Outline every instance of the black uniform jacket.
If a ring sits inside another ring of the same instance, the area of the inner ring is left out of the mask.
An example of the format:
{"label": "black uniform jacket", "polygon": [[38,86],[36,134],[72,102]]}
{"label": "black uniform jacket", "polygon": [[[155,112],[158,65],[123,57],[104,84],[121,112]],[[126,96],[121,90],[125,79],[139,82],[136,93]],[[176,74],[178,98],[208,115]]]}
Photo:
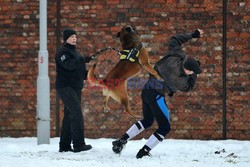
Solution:
{"label": "black uniform jacket", "polygon": [[56,89],[59,89],[65,87],[71,87],[75,89],[82,89],[83,87],[83,82],[86,78],[86,66],[85,59],[80,53],[76,51],[75,46],[70,44],[66,43],[59,49],[57,53],[55,58],[57,75],[56,76]]}

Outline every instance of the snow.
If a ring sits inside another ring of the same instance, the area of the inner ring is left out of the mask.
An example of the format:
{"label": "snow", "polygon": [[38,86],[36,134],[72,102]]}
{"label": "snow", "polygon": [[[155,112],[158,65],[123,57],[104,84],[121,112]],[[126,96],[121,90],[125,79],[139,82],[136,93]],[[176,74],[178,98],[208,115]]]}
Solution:
{"label": "snow", "polygon": [[77,153],[68,152],[60,153],[58,151],[58,146],[59,138],[51,138],[50,144],[37,145],[37,138],[0,138],[0,167],[79,167],[146,167],[250,167],[250,141],[226,140],[219,140],[215,141],[211,140],[207,141],[203,140],[182,140],[166,139],[151,151],[152,157],[144,157],[141,159],[136,159],[135,156],[140,148],[146,143],[146,139],[129,141],[121,155],[117,155],[112,152],[112,146],[111,144],[114,139],[101,138],[99,139],[86,139],[86,143],[92,145],[93,149],[89,151]]}

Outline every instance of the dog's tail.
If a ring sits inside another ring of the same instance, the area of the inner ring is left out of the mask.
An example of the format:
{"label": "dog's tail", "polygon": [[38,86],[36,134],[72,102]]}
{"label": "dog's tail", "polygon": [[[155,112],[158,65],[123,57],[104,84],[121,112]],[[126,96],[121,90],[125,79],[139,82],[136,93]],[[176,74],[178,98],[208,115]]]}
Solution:
{"label": "dog's tail", "polygon": [[104,81],[100,79],[97,79],[95,75],[94,76],[95,67],[96,69],[96,64],[95,64],[89,69],[87,77],[88,84],[89,82],[90,84],[98,87],[103,87],[101,88],[107,87],[104,85]]}

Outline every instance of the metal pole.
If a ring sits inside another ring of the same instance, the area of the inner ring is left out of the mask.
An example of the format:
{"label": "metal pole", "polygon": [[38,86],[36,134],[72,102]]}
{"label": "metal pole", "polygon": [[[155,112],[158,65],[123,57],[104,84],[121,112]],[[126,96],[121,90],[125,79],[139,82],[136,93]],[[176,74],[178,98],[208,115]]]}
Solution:
{"label": "metal pole", "polygon": [[[60,46],[60,42],[61,30],[60,32],[61,26],[61,21],[60,23],[61,17],[60,13],[61,9],[61,0],[57,0],[57,20],[56,35],[57,40],[56,41],[56,46],[57,50],[58,50]],[[59,136],[60,132],[60,109],[59,96],[56,92],[56,136]]]}
{"label": "metal pole", "polygon": [[223,88],[223,93],[222,91],[223,99],[223,112],[222,110],[223,128],[222,137],[223,139],[227,139],[227,121],[226,117],[227,111],[226,104],[227,96],[226,79],[226,70],[227,52],[227,33],[226,35],[227,27],[227,0],[223,0],[223,37],[222,41],[223,43],[223,48],[222,52],[223,58],[222,66],[223,70],[223,82],[222,80]]}
{"label": "metal pole", "polygon": [[40,0],[40,48],[38,58],[38,69],[37,90],[37,134],[38,144],[49,144],[50,142],[50,81],[48,75],[48,61],[47,40],[47,0]]}

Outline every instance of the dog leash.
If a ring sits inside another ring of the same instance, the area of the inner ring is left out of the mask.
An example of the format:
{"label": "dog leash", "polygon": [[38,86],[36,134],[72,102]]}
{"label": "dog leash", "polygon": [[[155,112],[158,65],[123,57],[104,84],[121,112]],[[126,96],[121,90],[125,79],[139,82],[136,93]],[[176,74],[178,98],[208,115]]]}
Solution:
{"label": "dog leash", "polygon": [[108,47],[101,49],[95,53],[90,56],[92,59],[96,59],[96,56],[102,53],[103,52],[110,50],[116,51],[119,55],[121,54],[120,50],[117,49],[109,46],[110,47]]}
{"label": "dog leash", "polygon": [[[102,53],[103,52],[110,50],[116,51],[118,54],[119,55],[121,55],[122,54],[120,50],[117,49],[110,46],[109,47],[103,48],[98,51],[90,56],[93,60],[96,60],[96,56]],[[135,50],[140,51],[143,45],[142,44],[141,42],[135,49],[134,47]],[[141,68],[142,68],[142,66],[139,61],[137,61]]]}

